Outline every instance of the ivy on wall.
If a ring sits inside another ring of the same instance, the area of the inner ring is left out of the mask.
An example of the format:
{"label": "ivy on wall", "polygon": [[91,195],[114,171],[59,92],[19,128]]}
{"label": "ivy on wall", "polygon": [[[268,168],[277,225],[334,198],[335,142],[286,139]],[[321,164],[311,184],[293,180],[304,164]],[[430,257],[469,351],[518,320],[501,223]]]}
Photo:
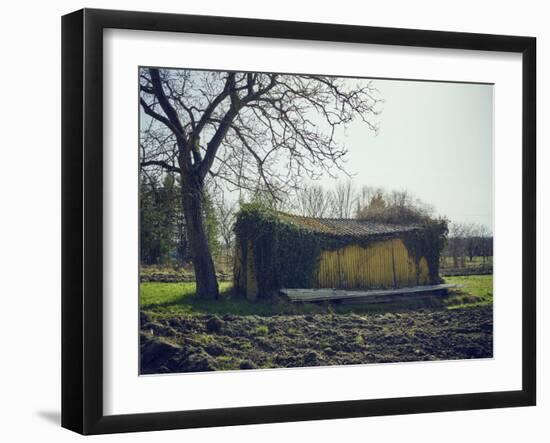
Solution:
{"label": "ivy on wall", "polygon": [[257,204],[243,205],[237,216],[235,227],[235,232],[242,250],[241,257],[245,257],[247,244],[251,241],[260,298],[282,287],[310,287],[321,251],[321,239],[315,232],[300,227],[288,221],[284,220],[274,211]]}
{"label": "ivy on wall", "polygon": [[267,297],[275,291],[283,287],[290,288],[311,288],[322,250],[338,250],[352,244],[367,247],[373,243],[396,237],[402,238],[417,264],[423,255],[428,262],[431,283],[439,282],[439,255],[444,245],[447,232],[447,224],[445,220],[435,220],[425,223],[417,230],[404,233],[379,235],[362,238],[350,236],[337,236],[315,232],[291,221],[273,210],[259,204],[252,203],[243,205],[237,215],[235,230],[242,258],[247,256],[246,248],[250,241],[252,247],[259,297]]}
{"label": "ivy on wall", "polygon": [[436,219],[423,222],[419,230],[410,231],[405,233],[402,238],[408,251],[413,257],[417,265],[421,257],[425,257],[428,264],[430,284],[436,284],[441,283],[441,278],[439,274],[439,260],[441,252],[445,246],[448,232],[448,223],[446,219]]}

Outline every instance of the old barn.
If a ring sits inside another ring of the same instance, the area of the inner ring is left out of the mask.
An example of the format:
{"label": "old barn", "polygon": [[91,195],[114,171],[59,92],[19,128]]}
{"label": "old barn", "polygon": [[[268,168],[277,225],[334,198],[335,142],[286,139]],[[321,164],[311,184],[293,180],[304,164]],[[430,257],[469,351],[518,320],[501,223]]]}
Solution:
{"label": "old barn", "polygon": [[237,291],[251,299],[265,297],[282,288],[392,289],[439,284],[439,256],[447,227],[439,222],[409,225],[386,224],[354,219],[315,218],[292,215],[253,207],[244,209],[239,215],[236,227],[236,254],[234,284]]}

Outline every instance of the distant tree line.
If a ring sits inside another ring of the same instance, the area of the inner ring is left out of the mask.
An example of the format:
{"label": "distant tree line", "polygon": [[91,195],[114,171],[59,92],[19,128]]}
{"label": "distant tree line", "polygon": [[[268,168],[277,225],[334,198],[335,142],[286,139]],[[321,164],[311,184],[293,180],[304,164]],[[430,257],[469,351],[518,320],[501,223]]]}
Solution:
{"label": "distant tree line", "polygon": [[333,189],[326,189],[317,183],[300,189],[296,192],[295,204],[289,209],[298,214],[313,217],[346,218],[355,218],[368,220],[381,223],[406,224],[420,223],[429,219],[433,216],[433,208],[405,190],[399,191],[395,190],[389,191],[379,187],[364,186],[357,189],[351,180],[343,182],[337,182]]}
{"label": "distant tree line", "polygon": [[[229,200],[223,190],[208,185],[203,196],[203,216],[209,247],[216,265],[232,266],[234,238],[233,230],[236,214],[241,203],[259,203],[270,208],[312,217],[351,218],[367,219],[376,222],[396,223],[408,224],[425,220],[431,216],[432,209],[406,191],[394,191],[388,192],[381,188],[363,187],[357,190],[351,180],[344,182],[337,182],[332,189],[327,189],[316,183],[296,190],[290,195],[282,193],[278,195],[260,184],[253,190],[240,190],[239,199]],[[178,175],[167,173],[154,173],[142,171],[140,187],[140,251],[141,263],[147,265],[179,265],[190,263],[192,259],[189,248],[188,233],[181,203],[181,183]]]}
{"label": "distant tree line", "polygon": [[[157,175],[142,174],[140,180],[140,259],[142,264],[151,265],[185,264],[191,259],[189,248],[188,234],[181,204],[181,184],[179,178],[171,174]],[[224,224],[221,217],[224,214],[218,214],[220,207],[215,207],[209,194],[205,193],[203,197],[203,208],[206,232],[209,246],[214,255],[219,256],[222,252],[223,244]]]}
{"label": "distant tree line", "polygon": [[[238,198],[228,199],[226,190],[207,185],[203,194],[203,216],[208,242],[215,264],[230,269],[233,263],[235,218],[241,203],[255,202],[277,210],[312,217],[341,218],[355,218],[379,223],[402,224],[420,224],[434,219],[433,208],[406,190],[387,190],[383,188],[367,186],[356,187],[352,180],[338,182],[330,189],[316,183],[296,189],[293,193],[274,194],[273,190],[259,184],[252,190],[239,190]],[[140,250],[141,262],[146,265],[175,265],[190,264],[192,259],[189,248],[188,233],[181,203],[181,187],[179,175],[169,173],[153,174],[142,171],[141,177],[140,208],[141,223],[140,236]],[[482,257],[485,262],[492,256],[492,234],[486,226],[476,224],[450,223],[448,239],[442,257],[451,261],[454,267],[464,267],[467,260],[472,261],[474,257]]]}
{"label": "distant tree line", "polygon": [[493,255],[493,236],[489,228],[485,225],[472,223],[451,223],[449,229],[449,235],[446,247],[443,252],[443,257],[451,259],[453,267],[464,267],[467,261],[472,262],[475,257],[481,257],[483,263],[487,263]]}

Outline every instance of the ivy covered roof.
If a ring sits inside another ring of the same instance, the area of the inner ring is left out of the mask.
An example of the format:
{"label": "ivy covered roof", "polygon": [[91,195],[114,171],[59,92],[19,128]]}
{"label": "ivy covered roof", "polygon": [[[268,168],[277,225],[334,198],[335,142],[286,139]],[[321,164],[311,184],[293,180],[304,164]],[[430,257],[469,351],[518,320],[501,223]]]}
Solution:
{"label": "ivy covered roof", "polygon": [[345,237],[364,238],[376,236],[396,235],[402,233],[409,232],[421,229],[418,225],[402,225],[377,223],[365,220],[355,219],[329,218],[318,218],[301,216],[284,213],[280,213],[281,218],[285,220],[293,223],[303,228],[322,234],[339,237]]}

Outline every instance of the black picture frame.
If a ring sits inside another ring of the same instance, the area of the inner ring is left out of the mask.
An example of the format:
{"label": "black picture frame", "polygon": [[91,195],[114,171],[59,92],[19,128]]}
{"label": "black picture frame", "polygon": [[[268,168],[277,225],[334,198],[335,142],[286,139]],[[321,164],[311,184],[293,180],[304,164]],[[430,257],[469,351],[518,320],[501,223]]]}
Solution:
{"label": "black picture frame", "polygon": [[[526,37],[386,28],[158,13],[83,9],[64,16],[62,20],[62,426],[83,434],[95,434],[295,421],[523,406],[536,405],[536,91],[536,38]],[[103,128],[103,30],[109,28],[325,41],[522,53],[523,78],[522,83],[523,232],[522,237],[522,390],[493,392],[299,404],[283,404],[262,406],[105,416],[103,412],[103,302],[102,295],[103,237],[103,150],[102,146]]]}

